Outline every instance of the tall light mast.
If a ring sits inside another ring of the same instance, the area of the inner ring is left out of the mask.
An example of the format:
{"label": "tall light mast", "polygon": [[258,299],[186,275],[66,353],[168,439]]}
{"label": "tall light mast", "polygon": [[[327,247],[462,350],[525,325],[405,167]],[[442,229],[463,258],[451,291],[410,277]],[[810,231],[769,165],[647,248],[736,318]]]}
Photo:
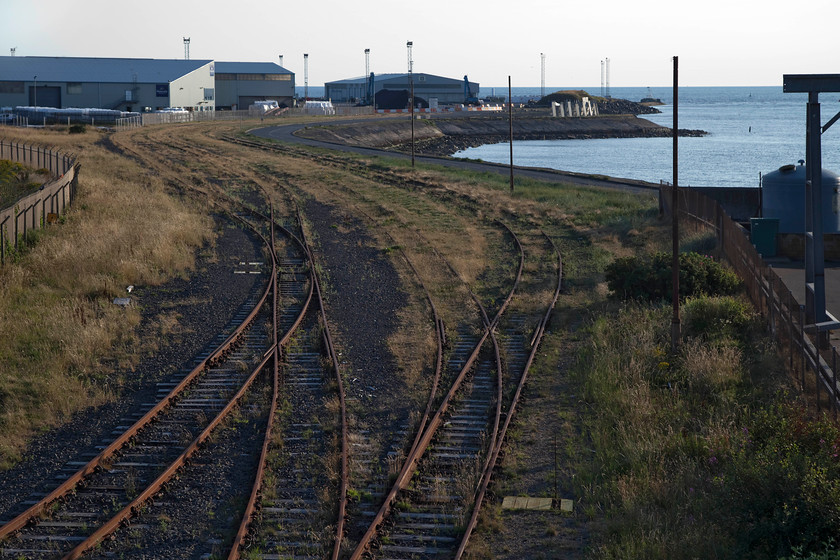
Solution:
{"label": "tall light mast", "polygon": [[606,58],[606,85],[605,98],[611,98],[610,89],[610,59]]}
{"label": "tall light mast", "polygon": [[365,91],[363,96],[366,103],[370,103],[370,89],[369,85],[370,75],[370,49],[366,48],[364,51],[365,57]]}
{"label": "tall light mast", "polygon": [[308,94],[308,59],[309,55],[306,53],[304,53],[304,71],[305,89],[305,93],[304,97],[307,101],[309,97]]}
{"label": "tall light mast", "polygon": [[190,58],[189,52],[190,38],[186,37],[183,38],[184,46],[185,60],[189,60]]}
{"label": "tall light mast", "polygon": [[540,52],[541,62],[541,98],[545,96],[545,54]]}

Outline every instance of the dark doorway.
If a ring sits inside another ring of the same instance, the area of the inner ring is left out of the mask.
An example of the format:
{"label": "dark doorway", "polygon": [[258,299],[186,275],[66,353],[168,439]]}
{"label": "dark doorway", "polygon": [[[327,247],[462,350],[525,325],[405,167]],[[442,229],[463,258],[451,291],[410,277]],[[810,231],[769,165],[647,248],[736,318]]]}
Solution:
{"label": "dark doorway", "polygon": [[61,108],[61,88],[57,86],[37,86],[37,96],[36,93],[36,89],[34,86],[30,86],[29,91],[29,105],[32,106],[44,107]]}

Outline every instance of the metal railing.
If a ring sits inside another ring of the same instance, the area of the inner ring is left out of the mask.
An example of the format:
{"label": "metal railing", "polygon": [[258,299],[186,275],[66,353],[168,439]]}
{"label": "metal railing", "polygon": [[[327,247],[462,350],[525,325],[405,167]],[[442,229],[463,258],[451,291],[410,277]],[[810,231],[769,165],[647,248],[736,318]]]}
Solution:
{"label": "metal railing", "polygon": [[10,160],[35,169],[47,169],[54,178],[42,186],[36,191],[22,197],[6,208],[0,210],[0,264],[4,264],[11,248],[17,249],[21,243],[25,241],[28,233],[58,219],[75,197],[77,189],[78,174],[80,166],[73,157],[47,148],[0,140],[0,159]]}
{"label": "metal railing", "polygon": [[[745,229],[729,217],[718,202],[690,188],[678,188],[678,208],[682,215],[715,231],[719,245],[724,255],[744,283],[750,298],[766,322],[772,338],[786,354],[788,366],[798,378],[802,389],[806,388],[806,375],[811,371],[814,376],[817,408],[821,409],[823,390],[836,418],[840,398],[837,381],[838,363],[838,349],[833,346],[820,348],[818,340],[809,330],[805,320],[804,306],[799,303],[779,276],[763,259],[751,242]],[[663,185],[660,189],[660,200],[670,202],[673,187]],[[665,210],[670,211],[666,202]]]}

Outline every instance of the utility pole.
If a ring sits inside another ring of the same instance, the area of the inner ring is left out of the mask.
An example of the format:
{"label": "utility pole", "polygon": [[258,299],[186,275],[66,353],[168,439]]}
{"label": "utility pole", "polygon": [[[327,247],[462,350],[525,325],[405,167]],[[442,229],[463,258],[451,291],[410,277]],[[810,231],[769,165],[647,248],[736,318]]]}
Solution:
{"label": "utility pole", "polygon": [[681,342],[680,306],[679,293],[679,247],[678,192],[678,56],[673,56],[673,151],[672,155],[673,177],[671,212],[672,212],[672,304],[673,308],[671,334],[671,342],[672,352],[676,352]]}
{"label": "utility pole", "polygon": [[415,141],[414,118],[414,94],[413,71],[413,64],[412,55],[413,41],[407,41],[408,71],[410,90],[409,96],[410,106],[411,132],[411,164],[413,169],[415,165]]}
{"label": "utility pole", "polygon": [[514,191],[514,180],[513,145],[513,132],[512,109],[512,96],[511,77],[509,74],[508,81],[508,95],[509,117],[509,133],[510,155],[510,189],[511,195]]}

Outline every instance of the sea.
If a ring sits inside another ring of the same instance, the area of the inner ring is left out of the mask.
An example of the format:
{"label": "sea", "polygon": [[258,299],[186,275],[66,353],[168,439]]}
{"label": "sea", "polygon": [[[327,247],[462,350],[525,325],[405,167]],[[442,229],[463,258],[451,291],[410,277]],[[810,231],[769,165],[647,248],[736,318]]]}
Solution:
{"label": "sea", "polygon": [[[678,144],[678,184],[682,186],[756,187],[760,186],[760,176],[805,159],[807,94],[784,93],[781,86],[758,87],[679,87],[678,128],[705,130],[708,134],[702,137],[680,137]],[[656,182],[673,182],[673,138],[623,138],[618,139],[554,140],[514,141],[514,165],[540,167]],[[611,97],[638,101],[647,97],[659,98],[665,104],[657,107],[662,113],[641,117],[671,128],[673,121],[673,88],[614,87],[609,89]],[[840,124],[823,132],[822,138],[822,161],[824,169],[840,174]],[[478,146],[459,152],[455,156],[506,164],[510,163],[509,143]],[[840,111],[840,94],[822,93],[820,97],[822,124],[826,123]],[[511,88],[514,102],[539,98],[543,88]],[[507,96],[507,86],[496,88],[481,88],[481,96]],[[594,95],[601,95],[601,88],[545,88],[546,93],[564,89],[582,89]]]}

